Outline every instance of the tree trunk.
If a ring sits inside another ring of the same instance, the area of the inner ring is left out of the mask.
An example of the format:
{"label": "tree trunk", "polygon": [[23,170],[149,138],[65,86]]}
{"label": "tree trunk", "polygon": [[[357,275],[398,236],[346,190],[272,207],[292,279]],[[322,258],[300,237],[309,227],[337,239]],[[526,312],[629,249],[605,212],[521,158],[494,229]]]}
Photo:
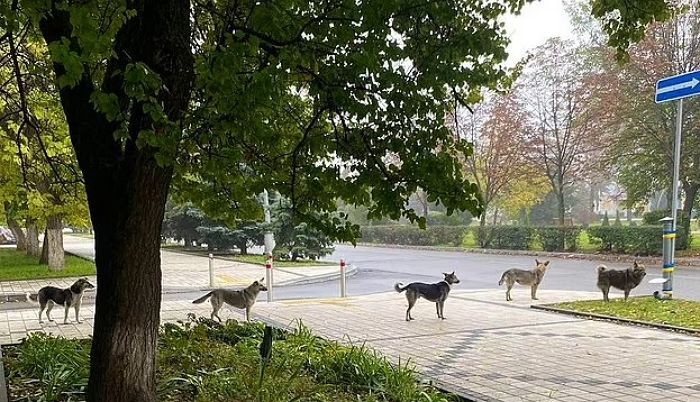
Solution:
{"label": "tree trunk", "polygon": [[62,270],[64,267],[64,259],[63,236],[62,230],[63,226],[62,218],[59,216],[52,216],[47,219],[47,227],[44,244],[46,248],[48,245],[47,255],[48,265],[51,270]]}
{"label": "tree trunk", "polygon": [[688,236],[684,236],[686,244],[679,245],[684,249],[686,249],[691,245],[689,244],[691,229],[691,217],[692,211],[698,191],[700,190],[700,185],[696,184],[687,184],[683,183],[683,189],[685,197],[682,208],[679,222],[681,226],[680,229],[689,235]]}
{"label": "tree trunk", "polygon": [[564,226],[565,212],[564,190],[563,186],[561,186],[557,189],[556,194],[557,198],[558,218],[558,223],[560,226]]}
{"label": "tree trunk", "polygon": [[5,201],[4,206],[6,216],[6,220],[9,228],[15,238],[16,242],[16,249],[19,251],[27,251],[27,238],[23,230],[18,222],[11,215],[11,204]]}
{"label": "tree trunk", "polygon": [[39,263],[44,265],[48,265],[49,257],[49,253],[48,236],[47,229],[45,229],[42,245],[41,254],[40,258]]}
{"label": "tree trunk", "polygon": [[31,219],[26,219],[27,235],[26,233],[27,241],[27,255],[36,258],[40,258],[41,251],[40,249],[38,236],[39,236],[38,228],[35,220]]}
{"label": "tree trunk", "polygon": [[[194,61],[190,43],[190,0],[134,0],[128,4],[138,12],[123,24],[114,40],[113,55],[107,64],[102,85],[98,89],[87,68],[76,84],[60,88],[61,101],[69,127],[71,139],[83,175],[95,237],[97,288],[89,378],[86,396],[87,402],[156,402],[155,357],[160,317],[161,285],[160,238],[166,200],[173,166],[159,166],[155,159],[156,149],[138,142],[143,129],[153,130],[162,140],[177,143],[182,116],[188,105],[191,93]],[[123,74],[128,64],[139,62],[149,67],[161,79],[163,89],[155,96],[172,125],[153,121],[140,102],[128,98],[124,91],[125,79]],[[73,36],[74,28],[70,14],[56,5],[61,2],[51,2],[53,8],[42,16],[40,28],[47,43],[70,39],[72,48],[82,52],[81,42]],[[92,99],[96,89],[116,95],[123,113],[128,116],[128,137],[123,144],[113,136],[122,123],[109,120],[93,106]],[[59,61],[52,64],[57,76],[64,76],[67,68]]]}

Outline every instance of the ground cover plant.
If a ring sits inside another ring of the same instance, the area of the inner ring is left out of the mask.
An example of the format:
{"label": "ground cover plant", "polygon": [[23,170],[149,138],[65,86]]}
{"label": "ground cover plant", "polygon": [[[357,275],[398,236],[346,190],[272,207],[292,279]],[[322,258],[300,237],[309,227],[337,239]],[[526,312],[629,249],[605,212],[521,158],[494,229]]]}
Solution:
{"label": "ground cover plant", "polygon": [[[222,325],[207,319],[190,317],[187,322],[163,325],[158,343],[157,366],[158,400],[172,402],[314,401],[325,402],[375,401],[412,402],[446,402],[458,399],[420,381],[408,362],[393,365],[383,357],[361,345],[343,345],[314,336],[310,331],[302,326],[292,333],[264,327],[261,323],[242,323],[230,321]],[[3,351],[11,401],[83,401],[88,376],[90,340],[73,340],[41,334],[32,334],[20,346],[6,347]]]}

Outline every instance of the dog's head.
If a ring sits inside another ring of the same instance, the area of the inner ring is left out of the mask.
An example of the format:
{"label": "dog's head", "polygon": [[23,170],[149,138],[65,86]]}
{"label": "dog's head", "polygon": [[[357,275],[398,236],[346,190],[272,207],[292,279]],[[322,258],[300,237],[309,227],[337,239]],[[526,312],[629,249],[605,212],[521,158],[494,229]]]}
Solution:
{"label": "dog's head", "polygon": [[548,261],[541,262],[537,259],[535,259],[536,265],[536,269],[543,272],[547,272],[546,271],[549,266],[550,261],[546,260]]}
{"label": "dog's head", "polygon": [[266,286],[263,283],[265,279],[263,278],[259,281],[257,281],[257,280],[252,283],[250,287],[254,290],[258,292],[261,291],[266,291],[268,290]]}
{"label": "dog's head", "polygon": [[645,267],[644,265],[640,264],[635,260],[633,264],[632,275],[636,280],[637,278],[639,283],[643,279],[646,274]]}
{"label": "dog's head", "polygon": [[452,284],[456,284],[461,282],[455,274],[455,271],[451,272],[453,273],[443,273],[444,277],[444,281],[451,285]]}
{"label": "dog's head", "polygon": [[80,278],[71,286],[71,290],[75,293],[80,293],[84,291],[86,289],[91,289],[95,287],[95,286],[90,283],[87,279],[88,278]]}

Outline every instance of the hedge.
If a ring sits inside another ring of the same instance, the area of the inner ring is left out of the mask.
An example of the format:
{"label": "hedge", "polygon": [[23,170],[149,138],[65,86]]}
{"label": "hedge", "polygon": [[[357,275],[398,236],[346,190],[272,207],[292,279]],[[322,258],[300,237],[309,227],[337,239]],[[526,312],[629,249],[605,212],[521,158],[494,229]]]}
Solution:
{"label": "hedge", "polygon": [[[643,226],[625,227],[592,227],[588,229],[589,236],[598,239],[601,243],[600,249],[605,252],[625,254],[644,255],[660,255],[662,251],[662,226],[656,225],[641,225]],[[691,241],[685,230],[679,230],[679,238],[676,244],[676,249],[682,249]]]}
{"label": "hedge", "polygon": [[464,237],[468,230],[468,226],[430,226],[425,229],[421,229],[415,226],[401,225],[394,226],[368,226],[361,229],[361,238],[363,242],[385,244],[407,245],[428,246],[461,246]]}
{"label": "hedge", "polygon": [[524,226],[487,226],[474,229],[480,245],[484,248],[526,250],[530,248],[533,238],[534,232],[532,228]]}
{"label": "hedge", "polygon": [[535,228],[537,236],[542,246],[545,251],[576,251],[578,248],[578,238],[582,231],[582,227],[578,226],[543,226]]}

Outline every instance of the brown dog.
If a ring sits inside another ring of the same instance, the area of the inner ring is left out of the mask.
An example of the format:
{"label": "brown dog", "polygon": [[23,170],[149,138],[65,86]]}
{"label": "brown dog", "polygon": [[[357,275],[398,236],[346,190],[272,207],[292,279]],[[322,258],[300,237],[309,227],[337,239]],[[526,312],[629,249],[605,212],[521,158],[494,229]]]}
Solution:
{"label": "brown dog", "polygon": [[257,298],[258,294],[262,291],[267,291],[267,288],[261,283],[264,279],[259,281],[255,281],[245,289],[239,290],[216,289],[208,293],[200,298],[193,301],[194,304],[202,303],[211,297],[211,302],[213,310],[211,314],[211,319],[217,318],[221,323],[222,319],[217,315],[224,303],[225,303],[237,308],[245,309],[246,320],[250,321],[250,312]]}

